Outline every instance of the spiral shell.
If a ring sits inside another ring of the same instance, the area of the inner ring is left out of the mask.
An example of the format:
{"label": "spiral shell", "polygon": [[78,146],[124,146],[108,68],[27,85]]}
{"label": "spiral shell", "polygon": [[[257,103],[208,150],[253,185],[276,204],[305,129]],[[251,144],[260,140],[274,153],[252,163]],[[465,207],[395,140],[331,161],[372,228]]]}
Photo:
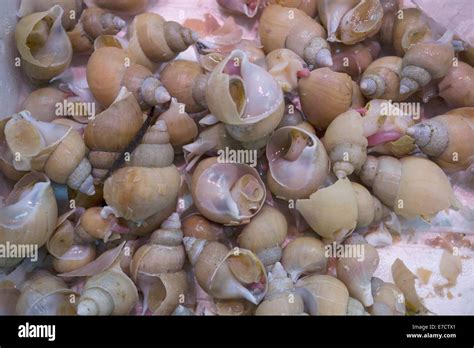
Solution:
{"label": "spiral shell", "polygon": [[75,311],[74,301],[71,301],[71,296],[75,298],[77,294],[72,290],[70,290],[62,279],[51,274],[45,271],[37,271],[21,286],[21,293],[16,306],[16,314],[21,315],[73,315]]}
{"label": "spiral shell", "polygon": [[40,121],[46,122],[50,122],[57,119],[56,110],[56,105],[59,103],[63,103],[63,101],[67,99],[67,94],[61,90],[51,87],[45,87],[35,90],[29,94],[23,102],[21,106],[22,110],[28,110],[32,115],[36,119]]}
{"label": "spiral shell", "polygon": [[296,282],[303,274],[322,273],[326,273],[328,260],[325,254],[324,244],[319,240],[313,237],[298,237],[287,244],[283,250],[281,263],[288,273],[293,282]]}
{"label": "spiral shell", "polygon": [[96,255],[95,245],[76,242],[74,233],[75,229],[74,223],[71,219],[74,215],[75,210],[71,210],[59,217],[57,226],[53,234],[47,243],[47,250],[53,257],[53,267],[57,273],[65,273],[74,271],[93,261]]}
{"label": "spiral shell", "polygon": [[419,216],[429,219],[440,211],[459,205],[455,197],[450,183],[445,173],[435,163],[423,158],[410,156],[399,159],[387,156],[378,157],[368,156],[359,174],[362,181],[365,185],[371,187],[374,194],[384,204],[397,214],[409,219]]}
{"label": "spiral shell", "polygon": [[255,315],[299,315],[304,314],[304,303],[302,297],[294,291],[294,286],[292,280],[288,277],[286,272],[282,265],[278,262],[277,262],[268,277],[268,291],[263,301],[259,305],[256,310]]}
{"label": "spiral shell", "polygon": [[22,66],[27,76],[34,82],[45,82],[50,80],[64,71],[69,65],[72,59],[72,47],[66,32],[62,26],[61,20],[64,10],[56,4],[47,11],[30,14],[22,18],[16,25],[15,34],[16,45],[22,59]]}
{"label": "spiral shell", "polygon": [[95,39],[102,35],[115,35],[126,26],[126,22],[119,17],[107,11],[100,8],[87,8],[82,14],[78,24],[74,28],[71,32],[67,32],[72,45],[74,52],[79,53],[89,53],[92,51]]}
{"label": "spiral shell", "polygon": [[135,253],[131,265],[131,273],[133,279],[137,279],[139,274],[152,275],[152,276],[164,273],[170,273],[180,271],[183,267],[185,259],[185,251],[182,242],[183,234],[181,227],[180,219],[178,213],[173,213],[168,219],[163,222],[160,228],[153,232],[148,243],[139,248]]}
{"label": "spiral shell", "polygon": [[384,13],[383,8],[379,0],[321,0],[318,4],[318,11],[321,21],[327,29],[328,35],[328,41],[335,42],[342,42],[345,44],[352,45],[376,34],[382,26],[382,20]]}
{"label": "spiral shell", "polygon": [[187,280],[187,276],[185,270],[172,273],[165,273],[158,275],[152,284],[148,298],[148,308],[152,311],[153,315],[171,315],[177,308],[181,304],[188,289]]}
{"label": "spiral shell", "polygon": [[[288,199],[295,199],[306,198],[314,192],[324,183],[329,171],[329,159],[324,147],[321,142],[315,135],[300,127],[283,127],[274,132],[267,145],[266,154],[269,165],[269,172],[267,176],[267,182],[271,192],[280,198]],[[304,173],[303,175],[295,175],[295,173]]]}
{"label": "spiral shell", "polygon": [[154,13],[143,13],[134,17],[132,23],[130,24],[128,34],[130,39],[127,53],[130,57],[132,62],[138,64],[142,65],[153,71],[156,67],[158,63],[170,61],[174,59],[180,53],[196,42],[196,34],[176,22],[171,21],[167,21],[159,15]]}
{"label": "spiral shell", "polygon": [[196,123],[185,111],[184,104],[178,103],[176,99],[173,98],[169,107],[168,110],[161,114],[158,119],[164,121],[167,127],[170,140],[170,144],[175,148],[175,152],[180,152],[182,145],[192,143],[198,134],[198,129]]}
{"label": "spiral shell", "polygon": [[[17,182],[5,201],[5,205],[0,210],[0,242],[3,246],[8,242],[13,245],[24,244],[42,246],[46,243],[54,230],[58,216],[57,205],[50,181],[45,175],[37,173],[29,173]],[[0,263],[0,267],[7,267],[22,260],[19,259],[11,259],[5,258]]]}
{"label": "spiral shell", "polygon": [[256,215],[263,205],[266,195],[266,191],[265,186],[259,176],[255,169],[247,165],[238,163],[219,163],[217,157],[202,160],[194,172],[192,179],[192,185],[191,189],[194,202],[199,212],[212,221],[227,225],[238,225],[248,223],[252,217]]}
{"label": "spiral shell", "polygon": [[274,50],[281,48],[286,48],[291,50],[307,62],[308,64],[322,66],[332,66],[332,61],[328,43],[326,41],[326,33],[323,27],[304,12],[298,9],[294,8],[283,7],[279,5],[273,4],[265,8],[260,19],[259,31],[260,39],[263,45],[264,50],[267,54]]}
{"label": "spiral shell", "polygon": [[279,85],[267,71],[249,61],[247,56],[243,51],[235,50],[215,68],[209,76],[206,94],[206,99],[210,112],[222,122],[226,124],[228,133],[238,141],[249,142],[261,140],[275,129],[282,119],[284,108],[284,100],[282,91]]}
{"label": "spiral shell", "polygon": [[431,39],[433,34],[430,27],[424,18],[421,11],[417,8],[405,8],[398,11],[388,11],[383,19],[382,27],[380,31],[380,39],[384,45],[393,47],[397,56],[402,57],[411,46],[417,43]]}
{"label": "spiral shell", "polygon": [[459,62],[450,68],[447,74],[439,84],[439,95],[450,105],[454,107],[474,107],[474,90],[473,86],[474,76],[474,68],[471,66],[463,62]]}
{"label": "spiral shell", "polygon": [[299,80],[299,92],[302,108],[310,123],[319,128],[326,129],[332,121],[340,114],[346,111],[351,107],[355,108],[362,107],[365,102],[359,101],[356,97],[360,92],[357,85],[352,82],[351,78],[348,74],[342,73],[334,72],[328,68],[314,69],[308,77],[304,77]]}
{"label": "spiral shell", "polygon": [[343,239],[353,231],[357,224],[358,209],[356,196],[350,182],[347,178],[338,180],[335,184],[317,191],[311,195],[309,199],[298,200],[296,203],[296,208],[301,214],[315,232],[327,240],[334,240],[339,241]]}
{"label": "spiral shell", "polygon": [[23,17],[36,12],[40,12],[49,10],[53,5],[58,5],[64,10],[64,14],[62,16],[62,24],[65,30],[71,30],[79,18],[81,14],[83,5],[83,0],[21,0],[20,7],[18,11],[18,16]]}
{"label": "spiral shell", "polygon": [[198,239],[203,239],[211,241],[216,241],[220,238],[223,233],[223,227],[210,221],[203,216],[199,214],[194,214],[184,218],[182,224],[182,228],[184,236],[189,237],[195,237]]}
{"label": "spiral shell", "polygon": [[419,42],[409,48],[403,58],[402,65],[400,88],[399,91],[401,95],[416,91],[425,86],[432,80],[442,78],[447,74],[453,63],[454,55],[454,49],[450,39],[453,38],[448,31],[443,38],[436,41]]}
{"label": "spiral shell", "polygon": [[280,260],[282,253],[282,245],[287,235],[288,224],[284,215],[279,210],[268,205],[264,205],[259,214],[252,219],[250,223],[245,226],[238,238],[238,243],[240,247],[250,250],[255,253],[266,267],[271,266]]}
{"label": "spiral shell", "polygon": [[91,171],[91,165],[86,157],[86,146],[79,132],[71,127],[50,123],[35,120],[28,111],[22,111],[10,119],[5,126],[5,136],[8,147],[15,156],[13,164],[16,169],[23,170],[34,170],[43,172],[52,180],[58,183],[66,184],[74,190],[78,190],[92,196],[95,192]]}
{"label": "spiral shell", "polygon": [[103,47],[95,50],[88,61],[87,68],[87,81],[94,96],[103,106],[108,107],[117,99],[122,88],[125,87],[132,93],[143,109],[164,103],[170,100],[170,95],[157,77],[152,74],[152,72],[145,67],[137,64],[130,64],[130,58],[126,52],[119,48],[115,47]]}
{"label": "spiral shell", "polygon": [[332,276],[328,275],[310,275],[310,276],[300,279],[296,284],[297,289],[302,293],[305,302],[314,301],[316,310],[313,314],[316,315],[345,315],[347,310],[349,298],[349,292],[343,282]]}
{"label": "spiral shell", "polygon": [[120,266],[120,262],[116,262],[112,267],[87,279],[83,289],[82,295],[77,307],[77,315],[128,315],[134,307],[138,301],[138,292],[136,287],[132,280],[124,273]]}
{"label": "spiral shell", "polygon": [[217,242],[208,242],[204,240],[199,240],[193,237],[186,237],[183,239],[186,250],[189,259],[194,266],[197,281],[204,290],[215,299],[245,299],[252,303],[257,304],[263,299],[268,289],[268,285],[267,276],[263,265],[255,254],[248,250],[239,248],[230,251],[225,245]]}
{"label": "spiral shell", "polygon": [[398,101],[406,99],[411,93],[400,95],[399,91],[400,85],[400,75],[402,68],[402,59],[395,56],[386,56],[388,57],[383,57],[376,60],[368,66],[363,75],[360,84],[362,93],[367,97],[372,99],[377,98]]}
{"label": "spiral shell", "polygon": [[85,129],[84,136],[84,140],[87,146],[91,151],[89,154],[89,159],[93,168],[92,174],[96,178],[103,178],[111,167],[123,149],[131,142],[142,126],[143,120],[142,114],[139,106],[136,100],[130,92],[124,86],[114,102],[105,110],[90,121]]}
{"label": "spiral shell", "polygon": [[368,142],[365,134],[368,132],[364,128],[364,120],[357,111],[350,110],[336,117],[327,128],[323,142],[327,150],[332,163],[332,169],[338,178],[342,178],[360,169],[365,162],[367,154],[367,148]]}
{"label": "spiral shell", "polygon": [[474,162],[474,147],[471,140],[473,136],[474,128],[474,108],[460,108],[449,111],[446,115],[442,115],[426,120],[407,129],[407,133],[414,138],[416,143],[422,151],[431,157],[442,168],[450,172],[467,169]]}

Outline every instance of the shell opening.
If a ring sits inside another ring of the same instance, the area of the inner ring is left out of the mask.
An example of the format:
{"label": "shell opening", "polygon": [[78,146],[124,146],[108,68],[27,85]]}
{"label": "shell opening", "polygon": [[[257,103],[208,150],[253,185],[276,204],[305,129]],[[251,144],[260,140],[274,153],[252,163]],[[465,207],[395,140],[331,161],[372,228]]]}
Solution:
{"label": "shell opening", "polygon": [[253,258],[248,255],[241,253],[237,255],[230,256],[227,260],[229,267],[232,273],[239,282],[257,298],[263,294],[265,290],[265,284],[266,280],[263,269],[260,266]]}
{"label": "shell opening", "polygon": [[234,185],[231,190],[231,195],[238,206],[240,214],[246,216],[252,215],[260,209],[261,202],[265,194],[264,190],[256,178],[250,174],[246,174],[239,179]]}

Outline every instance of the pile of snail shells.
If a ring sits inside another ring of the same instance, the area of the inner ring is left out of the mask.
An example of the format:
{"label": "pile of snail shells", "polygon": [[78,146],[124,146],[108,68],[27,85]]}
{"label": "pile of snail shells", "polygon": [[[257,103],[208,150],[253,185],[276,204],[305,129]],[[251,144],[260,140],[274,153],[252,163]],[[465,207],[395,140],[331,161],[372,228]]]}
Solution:
{"label": "pile of snail shells", "polygon": [[[258,23],[257,42],[210,44],[206,36],[149,10],[149,0],[94,1],[22,0],[14,35],[21,67],[33,90],[22,102],[17,114],[0,116],[0,179],[7,192],[0,200],[0,244],[39,248],[36,263],[27,255],[12,255],[0,258],[0,314],[41,315],[399,315],[427,312],[410,283],[414,277],[400,259],[392,267],[394,283],[374,277],[380,261],[379,246],[393,243],[394,221],[420,219],[428,222],[442,211],[461,208],[447,175],[463,171],[472,176],[474,156],[474,71],[471,48],[448,32],[442,34],[431,28],[418,8],[402,9],[395,0],[217,1],[223,16],[245,16]],[[90,96],[75,95],[60,82],[78,55],[82,60]],[[65,111],[58,115],[57,104],[78,105],[93,103],[96,113]],[[402,105],[422,106],[424,117],[405,110]],[[196,61],[181,59],[180,52],[196,50]],[[336,253],[336,249],[363,250],[362,256]]]}

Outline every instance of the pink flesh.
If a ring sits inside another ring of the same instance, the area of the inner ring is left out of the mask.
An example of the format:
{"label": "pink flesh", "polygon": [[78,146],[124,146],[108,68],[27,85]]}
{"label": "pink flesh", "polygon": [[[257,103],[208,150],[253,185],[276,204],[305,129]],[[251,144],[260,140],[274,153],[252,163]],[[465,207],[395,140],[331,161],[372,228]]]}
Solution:
{"label": "pink flesh", "polygon": [[305,77],[309,77],[310,75],[310,70],[306,68],[298,71],[297,72],[297,76],[298,78]]}
{"label": "pink flesh", "polygon": [[367,138],[369,147],[388,142],[398,140],[402,135],[400,132],[392,130],[388,131],[384,131],[378,132],[375,134]]}

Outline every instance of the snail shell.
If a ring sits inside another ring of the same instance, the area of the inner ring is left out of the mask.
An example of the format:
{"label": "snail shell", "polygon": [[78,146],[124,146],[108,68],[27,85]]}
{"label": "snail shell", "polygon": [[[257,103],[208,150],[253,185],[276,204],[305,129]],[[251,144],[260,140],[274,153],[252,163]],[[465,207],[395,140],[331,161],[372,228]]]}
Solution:
{"label": "snail shell", "polygon": [[252,303],[257,304],[263,299],[268,289],[268,285],[267,276],[263,265],[255,254],[248,250],[239,248],[230,251],[225,245],[217,242],[208,242],[204,240],[199,240],[193,237],[186,237],[183,239],[186,250],[189,259],[194,266],[196,278],[200,286],[210,295],[216,299],[245,299]]}
{"label": "snail shell", "polygon": [[27,76],[34,82],[47,82],[64,71],[69,65],[72,59],[73,52],[71,44],[66,32],[62,26],[61,21],[64,10],[56,4],[47,11],[30,14],[22,18],[16,25],[15,34],[16,45],[22,59],[22,66]]}
{"label": "snail shell", "polygon": [[135,281],[140,273],[153,276],[163,273],[179,272],[183,267],[185,260],[185,251],[182,242],[183,234],[181,227],[180,219],[178,213],[173,213],[168,219],[164,221],[159,229],[153,232],[147,244],[143,245],[135,252],[131,265],[131,271],[132,277]]}
{"label": "snail shell", "polygon": [[126,161],[126,166],[131,167],[141,167],[160,168],[172,165],[174,158],[174,151],[170,143],[169,144],[170,138],[167,130],[166,123],[162,120],[158,120],[155,124],[148,129],[143,138],[141,143],[135,149],[131,155],[129,161]]}
{"label": "snail shell", "polygon": [[95,245],[91,244],[80,244],[75,241],[74,234],[75,227],[72,220],[67,219],[73,216],[75,210],[71,210],[59,217],[57,226],[53,234],[47,243],[47,250],[53,257],[53,267],[57,273],[64,273],[71,272],[80,268],[93,261],[96,255]]}
{"label": "snail shell", "polygon": [[311,195],[309,199],[298,200],[296,203],[296,208],[301,214],[315,232],[324,238],[330,241],[332,240],[341,241],[354,230],[357,224],[358,211],[357,198],[349,180],[347,178],[340,179],[334,184],[328,187],[320,189]]}
{"label": "snail shell", "polygon": [[[4,245],[8,242],[13,245],[24,244],[33,244],[38,246],[38,248],[45,244],[53,232],[55,227],[58,215],[56,201],[50,181],[44,174],[34,173],[29,173],[22,177],[15,185],[13,189],[5,200],[4,205],[0,211],[0,243]],[[0,263],[0,267],[7,267],[22,260],[19,259],[13,259],[3,258]]]}
{"label": "snail shell", "polygon": [[85,129],[84,136],[84,140],[87,146],[91,151],[89,154],[89,159],[93,168],[93,174],[95,178],[102,178],[112,166],[114,162],[118,157],[120,152],[132,141],[142,126],[143,119],[140,107],[133,95],[124,86],[114,102],[105,110],[90,121]]}
{"label": "snail shell", "polygon": [[18,16],[21,17],[37,12],[48,11],[53,5],[59,5],[64,10],[64,14],[62,16],[62,24],[65,30],[69,30],[73,28],[79,17],[81,13],[83,6],[83,0],[22,0],[18,12]]}
{"label": "snail shell", "polygon": [[263,301],[259,305],[256,310],[255,315],[300,315],[304,314],[304,306],[303,297],[294,291],[294,286],[292,280],[288,277],[286,272],[282,265],[277,261],[268,277],[268,291]]}
{"label": "snail shell", "polygon": [[105,242],[116,239],[113,230],[114,224],[117,224],[117,219],[112,215],[110,215],[105,218],[101,216],[102,207],[92,207],[85,210],[83,214],[80,216],[79,223],[75,226],[74,231],[76,240],[83,243],[86,242],[92,242],[97,240],[101,240]]}
{"label": "snail shell", "polygon": [[272,4],[277,4],[286,7],[290,7],[299,9],[306,13],[309,17],[314,18],[316,15],[318,11],[318,1],[310,0],[270,0],[271,5]]}
{"label": "snail shell", "polygon": [[432,38],[432,33],[430,28],[423,16],[421,11],[417,8],[406,8],[398,11],[391,11],[387,12],[383,19],[383,23],[380,32],[380,39],[384,45],[393,47],[397,56],[403,57],[407,50],[413,45],[419,42],[428,40]]}
{"label": "snail shell", "polygon": [[46,87],[35,90],[30,94],[27,97],[23,102],[21,108],[23,110],[28,110],[32,115],[36,119],[40,121],[46,122],[50,122],[57,119],[56,110],[56,106],[58,103],[62,103],[69,97],[66,93],[56,88],[50,87]]}
{"label": "snail shell", "polygon": [[185,218],[182,223],[182,228],[184,236],[189,237],[194,237],[198,239],[202,239],[210,241],[217,241],[223,233],[223,229],[221,225],[215,224],[199,214],[194,214]]}
{"label": "snail shell", "polygon": [[172,273],[164,273],[157,276],[152,285],[148,297],[148,307],[153,313],[153,315],[171,315],[182,302],[183,297],[187,292],[188,287],[187,280],[187,276],[185,270]]}
{"label": "snail shell", "polygon": [[447,31],[445,36],[437,41],[433,41],[419,42],[409,48],[403,58],[402,65],[400,88],[399,90],[401,95],[416,91],[427,85],[430,81],[444,77],[452,66],[454,57],[454,49],[451,41],[452,35]]}
{"label": "snail shell", "polygon": [[293,282],[296,282],[302,274],[319,273],[326,273],[327,269],[327,263],[328,259],[325,255],[325,248],[323,243],[319,240],[313,237],[298,237],[286,245],[283,251],[281,263],[288,273]]}
{"label": "snail shell", "polygon": [[447,74],[439,84],[439,94],[450,106],[457,107],[474,107],[474,68],[471,66],[463,62],[459,62],[450,68]]}
{"label": "snail shell", "polygon": [[357,86],[348,74],[335,72],[327,68],[322,68],[311,71],[309,77],[304,77],[299,80],[299,93],[301,101],[302,110],[307,117],[310,123],[319,128],[326,129],[332,121],[340,114],[346,111],[352,106],[353,108],[362,107],[364,103],[363,100],[358,101],[356,97],[360,92]]}
{"label": "snail shell", "polygon": [[178,195],[181,179],[178,171],[174,165],[161,168],[131,167],[121,168],[105,181],[104,188],[104,198],[108,205],[114,209],[117,216],[139,223],[165,209],[171,204],[176,201]]}
{"label": "snail shell", "polygon": [[93,0],[94,4],[99,7],[110,10],[116,12],[125,14],[131,16],[139,13],[145,10],[148,6],[149,0],[118,0],[120,1],[114,0]]}
{"label": "snail shell", "polygon": [[[275,131],[267,144],[266,153],[269,165],[269,172],[267,176],[267,182],[271,192],[280,198],[288,199],[295,199],[306,198],[320,187],[324,183],[329,171],[329,160],[325,149],[321,142],[315,135],[301,127],[283,127]],[[293,175],[300,172],[302,175]]]}
{"label": "snail shell", "polygon": [[284,110],[284,103],[283,92],[278,84],[266,70],[250,62],[247,56],[243,51],[235,50],[212,71],[209,77],[206,92],[206,100],[211,113],[227,126],[227,130],[234,139],[244,142],[260,141],[275,129],[282,119]]}
{"label": "snail shell", "polygon": [[87,279],[83,289],[82,295],[77,307],[77,315],[128,315],[138,301],[138,292],[136,287],[132,280],[124,273],[120,266],[120,262],[116,262],[112,267]]}
{"label": "snail shell", "polygon": [[132,22],[129,27],[128,37],[130,38],[127,53],[130,57],[132,62],[146,67],[152,71],[154,71],[158,63],[170,61],[174,59],[181,52],[185,50],[197,40],[196,34],[189,29],[181,26],[178,22],[168,21],[156,13],[143,13],[134,17]]}
{"label": "snail shell", "polygon": [[100,8],[88,8],[84,10],[78,23],[73,30],[68,33],[74,52],[79,53],[88,53],[92,51],[95,39],[102,35],[115,35],[126,26],[126,22],[120,18],[107,11]]}
{"label": "snail shell", "polygon": [[28,111],[22,111],[10,119],[5,126],[5,135],[8,146],[12,153],[18,156],[13,164],[16,169],[23,170],[34,170],[43,172],[52,180],[61,184],[66,184],[74,190],[78,190],[92,196],[95,192],[91,171],[91,165],[86,157],[86,146],[79,132],[71,127],[50,123],[35,120]]}
{"label": "snail shell", "polygon": [[238,225],[248,223],[252,217],[256,215],[262,207],[266,196],[266,189],[256,170],[248,165],[239,163],[218,163],[218,157],[213,157],[201,161],[195,170],[192,179],[192,185],[191,189],[194,202],[200,213],[210,220],[219,223],[227,225]]}
{"label": "snail shell", "polygon": [[38,271],[33,274],[29,280],[24,283],[21,289],[21,293],[16,306],[16,315],[73,315],[75,311],[74,301],[70,301],[72,295],[74,298],[77,294],[72,290],[70,290],[62,279],[51,274],[45,271]]}
{"label": "snail shell", "polygon": [[186,105],[186,111],[192,113],[203,111],[207,106],[205,93],[206,89],[208,76],[200,65],[196,62],[184,60],[174,60],[166,65],[164,69],[160,72],[162,82],[172,96],[182,103]]}
{"label": "snail shell", "polygon": [[344,0],[320,0],[318,11],[322,22],[328,30],[328,41],[342,42],[345,44],[352,45],[376,34],[382,26],[382,20],[384,13],[383,8],[379,0],[352,0],[348,1]]}
{"label": "snail shell", "polygon": [[168,131],[170,144],[175,148],[175,152],[181,152],[183,145],[192,143],[198,134],[198,129],[196,123],[185,111],[184,104],[178,103],[176,99],[173,97],[169,109],[159,116],[158,120],[163,120],[166,124]]}
{"label": "snail shell", "polygon": [[378,278],[374,277],[371,282],[372,284],[372,291],[374,302],[370,310],[372,315],[405,315],[406,311],[405,306],[405,301],[404,296],[401,290],[394,284],[385,282]]}
{"label": "snail shell", "polygon": [[334,64],[331,68],[332,71],[348,73],[354,81],[358,81],[361,75],[380,53],[381,47],[378,41],[374,40],[368,40],[354,45],[334,44],[332,47]]}
{"label": "snail shell", "polygon": [[104,199],[115,215],[140,224],[160,211],[167,210],[177,199],[181,183],[181,178],[177,169],[173,164],[174,150],[170,144],[165,122],[159,119],[154,126],[149,128],[142,140],[131,155],[126,168],[122,168],[113,173],[104,183]]}
{"label": "snail shell", "polygon": [[294,8],[283,7],[275,4],[267,6],[264,10],[260,19],[259,26],[259,34],[264,50],[267,54],[274,50],[281,48],[286,48],[291,50],[303,59],[309,64],[315,66],[332,66],[331,53],[326,39],[326,33],[323,27],[304,12],[298,9]]}
{"label": "snail shell", "polygon": [[350,182],[346,179],[340,179],[334,184],[318,191],[312,195],[309,200],[298,200],[296,204],[296,208],[303,216],[313,230],[323,237],[329,240],[341,240],[348,235],[357,227],[365,227],[370,225],[371,223],[380,221],[387,213],[381,203],[376,197],[372,196],[368,190],[358,183]]}
{"label": "snail shell", "polygon": [[399,159],[387,156],[378,157],[368,156],[359,174],[362,182],[367,186],[371,187],[374,194],[384,204],[397,214],[409,219],[420,216],[428,219],[443,210],[453,207],[457,207],[458,203],[455,197],[450,183],[445,173],[433,162],[423,158],[410,156]]}
{"label": "snail shell", "polygon": [[288,226],[285,216],[277,209],[268,205],[264,205],[258,215],[251,219],[250,223],[245,226],[238,238],[238,243],[240,247],[250,250],[255,253],[266,267],[273,265],[280,260],[282,254],[282,250],[281,246],[286,238]]}
{"label": "snail shell", "polygon": [[372,99],[377,98],[389,100],[400,101],[405,99],[411,94],[400,95],[399,91],[400,87],[400,75],[402,68],[402,58],[395,56],[387,56],[378,59],[371,63],[364,72],[360,84],[361,92],[368,98]]}
{"label": "snail shell", "polygon": [[95,50],[89,59],[87,66],[87,81],[94,96],[103,106],[108,107],[117,99],[122,88],[125,87],[133,94],[143,109],[153,106],[164,103],[170,100],[170,95],[157,77],[152,74],[152,72],[145,67],[137,64],[130,64],[130,58],[126,52],[116,47],[103,47]]}
{"label": "snail shell", "polygon": [[349,238],[345,243],[347,245],[354,245],[358,244],[363,250],[363,257],[358,257],[354,255],[345,255],[337,260],[337,277],[347,286],[350,295],[361,302],[366,307],[373,305],[374,301],[371,286],[371,280],[376,269],[377,269],[379,262],[379,256],[377,251],[374,247],[362,240],[361,241]]}
{"label": "snail shell", "polygon": [[407,129],[407,133],[415,139],[416,143],[422,151],[431,157],[442,168],[451,172],[466,169],[474,162],[474,147],[472,141],[474,129],[474,108],[460,108],[449,111],[447,114],[434,117]]}
{"label": "snail shell", "polygon": [[296,89],[298,85],[298,72],[303,70],[305,63],[297,54],[290,50],[284,48],[280,49],[277,49],[269,53],[266,57],[266,61],[268,72],[275,78],[285,93],[288,93]]}
{"label": "snail shell", "polygon": [[332,163],[332,169],[338,178],[342,178],[360,169],[365,162],[367,154],[367,148],[368,142],[365,135],[367,131],[364,127],[364,120],[357,111],[349,110],[336,117],[327,128],[323,142],[327,150]]}
{"label": "snail shell", "polygon": [[316,312],[311,314],[318,315],[345,315],[347,310],[349,298],[349,292],[343,282],[332,276],[328,275],[313,275],[300,279],[296,284],[297,289],[301,289],[306,291],[300,292],[306,296],[304,296],[305,304],[308,300],[312,300],[316,302]]}

